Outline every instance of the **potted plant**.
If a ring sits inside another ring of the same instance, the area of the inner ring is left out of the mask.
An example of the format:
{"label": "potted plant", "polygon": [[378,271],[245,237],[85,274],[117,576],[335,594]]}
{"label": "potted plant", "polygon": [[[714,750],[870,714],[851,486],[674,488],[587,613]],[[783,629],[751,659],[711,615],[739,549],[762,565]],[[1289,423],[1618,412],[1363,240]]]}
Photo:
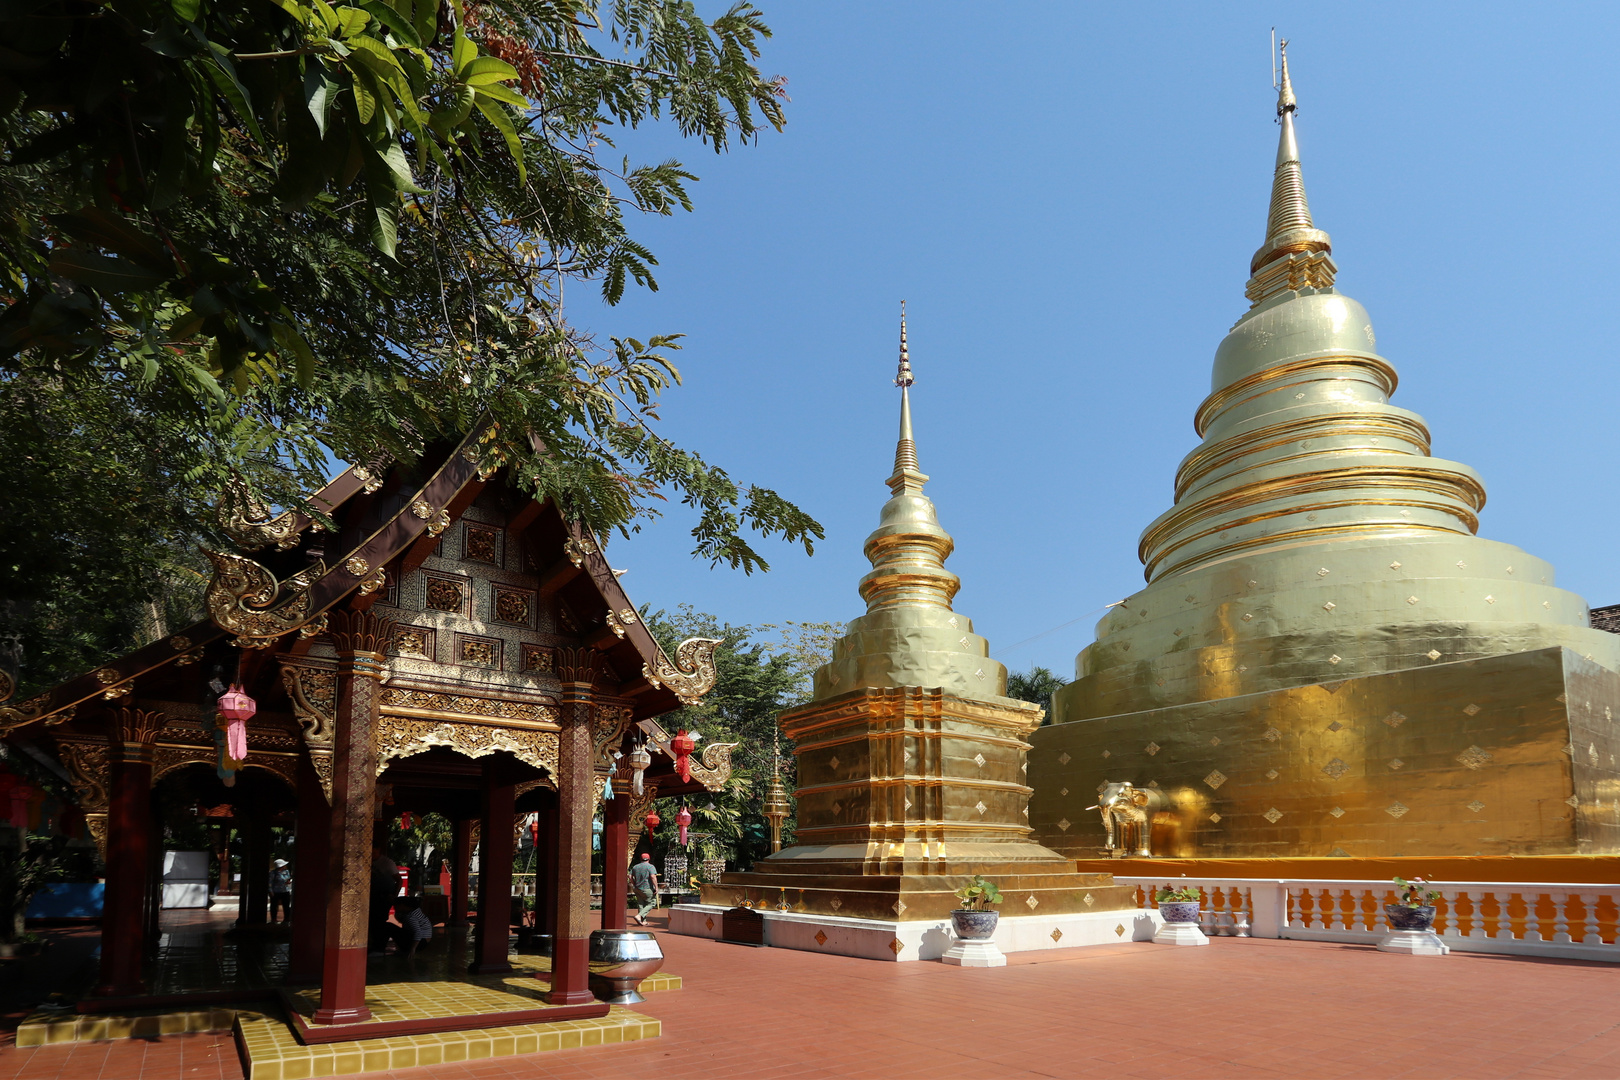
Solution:
{"label": "potted plant", "polygon": [[1159,890],[1156,895],[1159,912],[1166,923],[1190,923],[1196,925],[1199,921],[1201,894],[1199,888],[1194,885],[1187,885],[1177,888],[1166,887]]}
{"label": "potted plant", "polygon": [[1003,898],[997,885],[976,874],[972,882],[955,891],[955,895],[963,905],[951,912],[953,927],[959,939],[971,941],[989,940],[993,935],[999,920],[999,913],[992,908],[1001,903]]}
{"label": "potted plant", "polygon": [[0,959],[8,959],[38,951],[40,937],[25,932],[26,910],[33,897],[61,867],[61,845],[53,841],[37,840],[24,840],[21,848],[0,848]]}
{"label": "potted plant", "polygon": [[1440,898],[1441,893],[1429,887],[1431,883],[1421,878],[1415,878],[1409,881],[1397,876],[1392,879],[1397,889],[1397,902],[1383,906],[1393,930],[1431,931],[1436,910],[1432,902]]}

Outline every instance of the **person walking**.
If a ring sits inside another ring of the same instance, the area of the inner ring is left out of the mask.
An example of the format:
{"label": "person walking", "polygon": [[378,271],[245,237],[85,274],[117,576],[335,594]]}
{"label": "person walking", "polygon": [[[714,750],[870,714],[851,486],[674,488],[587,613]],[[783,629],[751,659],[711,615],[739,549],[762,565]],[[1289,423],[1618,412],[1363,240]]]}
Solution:
{"label": "person walking", "polygon": [[400,926],[389,925],[389,936],[394,942],[399,952],[412,958],[419,945],[431,940],[433,933],[433,924],[422,909],[420,898],[413,895],[399,896],[395,904],[395,910],[400,920]]}
{"label": "person walking", "polygon": [[637,921],[639,925],[647,925],[647,914],[658,906],[658,876],[648,853],[642,853],[640,861],[633,865],[630,875],[632,887],[639,902]]}
{"label": "person walking", "polygon": [[269,876],[269,923],[276,923],[278,904],[280,908],[282,922],[290,921],[290,913],[292,878],[287,859],[274,859]]}

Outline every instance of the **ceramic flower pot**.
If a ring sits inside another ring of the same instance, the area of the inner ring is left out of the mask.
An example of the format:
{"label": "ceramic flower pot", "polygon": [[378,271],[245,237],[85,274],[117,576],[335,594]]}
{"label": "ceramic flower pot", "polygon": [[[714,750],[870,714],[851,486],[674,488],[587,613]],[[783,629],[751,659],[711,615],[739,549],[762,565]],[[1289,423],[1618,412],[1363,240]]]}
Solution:
{"label": "ceramic flower pot", "polygon": [[1166,923],[1190,923],[1196,925],[1199,921],[1200,901],[1161,901],[1158,906],[1158,910]]}
{"label": "ceramic flower pot", "polygon": [[1408,930],[1431,931],[1436,911],[1434,905],[1411,906],[1400,904],[1385,904],[1384,909],[1392,928],[1396,930]]}
{"label": "ceramic flower pot", "polygon": [[956,934],[961,940],[976,941],[989,940],[993,935],[999,921],[999,912],[992,910],[979,910],[957,909],[951,912],[952,923]]}

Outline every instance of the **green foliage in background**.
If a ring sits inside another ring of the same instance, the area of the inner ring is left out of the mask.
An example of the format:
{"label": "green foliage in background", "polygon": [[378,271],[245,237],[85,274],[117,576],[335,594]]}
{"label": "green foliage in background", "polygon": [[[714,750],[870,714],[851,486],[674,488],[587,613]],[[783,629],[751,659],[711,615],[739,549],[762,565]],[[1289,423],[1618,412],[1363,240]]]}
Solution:
{"label": "green foliage in background", "polygon": [[656,289],[656,258],[628,229],[635,216],[690,210],[693,173],[679,161],[637,162],[612,150],[614,131],[662,121],[719,152],[783,125],[783,86],[755,66],[770,29],[750,3],[736,4],[706,22],[687,0],[3,0],[0,20],[0,423],[10,482],[0,492],[0,516],[23,529],[0,543],[0,632],[22,638],[24,693],[52,684],[195,613],[196,544],[220,542],[211,509],[234,472],[268,505],[301,507],[338,461],[410,460],[490,414],[498,423],[485,460],[506,464],[512,482],[602,532],[628,530],[670,496],[696,509],[695,553],[748,572],[768,565],[744,534],[779,536],[809,548],[821,526],[771,490],[742,483],[657,434],[659,394],[677,383],[678,333],[593,338],[568,322],[568,285],[587,282],[612,304],[630,283]]}
{"label": "green foliage in background", "polygon": [[1051,724],[1052,699],[1055,692],[1070,681],[1041,666],[1035,666],[1026,672],[1008,672],[1007,697],[1038,704],[1047,711],[1041,723]]}

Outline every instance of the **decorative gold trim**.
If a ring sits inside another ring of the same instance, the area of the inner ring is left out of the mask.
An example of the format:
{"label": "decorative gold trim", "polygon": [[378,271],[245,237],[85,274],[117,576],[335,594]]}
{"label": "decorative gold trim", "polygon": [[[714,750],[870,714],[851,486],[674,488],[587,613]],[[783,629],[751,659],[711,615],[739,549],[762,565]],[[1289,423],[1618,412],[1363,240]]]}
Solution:
{"label": "decorative gold trim", "polygon": [[[1334,352],[1293,361],[1256,372],[1225,387],[1206,398],[1195,415],[1195,430],[1202,439],[1213,422],[1215,413],[1222,411],[1238,397],[1267,383],[1325,366],[1345,366],[1366,369],[1379,383],[1386,397],[1394,393],[1398,384],[1398,374],[1389,362],[1375,355]],[[1274,387],[1267,387],[1263,392],[1285,389],[1292,384],[1284,383]],[[1318,376],[1304,381],[1317,381]]]}
{"label": "decorative gold trim", "polygon": [[553,731],[558,725],[558,712],[554,706],[540,702],[504,700],[396,687],[383,688],[378,707],[383,713],[408,717],[483,722],[509,721],[529,725],[545,725]]}
{"label": "decorative gold trim", "polygon": [[676,654],[676,663],[672,664],[660,647],[652,664],[643,663],[643,677],[655,687],[663,686],[671,690],[685,706],[696,706],[701,704],[702,697],[713,687],[716,677],[713,654],[720,641],[713,639],[692,638],[679,643]]}
{"label": "decorative gold trim", "polygon": [[[1247,430],[1214,444],[1194,450],[1178,467],[1175,483],[1175,498],[1179,501],[1187,491],[1208,474],[1243,457],[1304,440],[1346,437],[1387,438],[1410,443],[1419,448],[1414,456],[1427,457],[1431,449],[1431,436],[1424,423],[1405,416],[1368,413],[1327,415],[1306,417]],[[1375,452],[1410,454],[1407,450],[1366,447],[1331,447],[1316,453]],[[1300,454],[1265,461],[1267,467],[1283,461],[1314,454]]]}
{"label": "decorative gold trim", "polygon": [[[233,473],[226,480],[217,512],[217,519],[222,531],[244,552],[255,552],[273,543],[278,550],[288,550],[298,543],[297,515],[290,510],[272,516],[270,508],[256,498],[243,478]],[[186,651],[177,647],[176,652]]]}
{"label": "decorative gold trim", "polygon": [[77,796],[80,809],[87,813],[107,810],[110,796],[110,746],[105,742],[57,739],[57,749]]}
{"label": "decorative gold trim", "polygon": [[369,595],[382,589],[387,583],[386,566],[378,566],[370,575],[364,578],[360,584],[358,591],[360,595]]}
{"label": "decorative gold trim", "polygon": [[[309,618],[310,600],[307,591],[299,592],[277,610],[271,607],[284,591],[269,570],[248,558],[227,553],[204,550],[216,570],[206,593],[206,603],[211,619],[223,629],[237,635],[234,642],[240,647],[264,648],[273,645],[276,639],[301,626]],[[317,560],[304,574],[313,573],[316,578],[325,572],[325,566]]]}
{"label": "decorative gold trim", "polygon": [[367,560],[358,555],[349,558],[344,564],[344,569],[353,576],[364,579],[370,573],[371,568]]}
{"label": "decorative gold trim", "polygon": [[393,760],[413,756],[436,746],[447,747],[473,759],[504,751],[545,772],[555,784],[558,774],[559,735],[550,731],[524,730],[463,722],[447,723],[407,718],[384,714],[379,717],[376,731],[377,775],[381,775]]}

